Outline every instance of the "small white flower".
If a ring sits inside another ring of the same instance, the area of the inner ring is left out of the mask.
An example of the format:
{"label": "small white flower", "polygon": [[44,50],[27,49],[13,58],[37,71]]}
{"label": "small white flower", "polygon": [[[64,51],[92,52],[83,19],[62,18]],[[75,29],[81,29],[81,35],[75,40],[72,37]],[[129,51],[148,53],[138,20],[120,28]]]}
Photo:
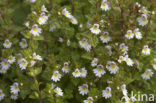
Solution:
{"label": "small white flower", "polygon": [[46,7],[44,6],[46,5],[42,5],[41,10],[43,12],[48,12]]}
{"label": "small white flower", "polygon": [[11,98],[12,100],[16,100],[18,98],[18,94],[13,94],[15,93],[11,94]]}
{"label": "small white flower", "polygon": [[1,89],[0,90],[0,101],[2,101],[4,99],[5,95]]}
{"label": "small white flower", "polygon": [[86,71],[85,67],[81,69],[80,72],[82,74],[79,76],[85,78],[87,75],[87,69]]}
{"label": "small white flower", "polygon": [[154,73],[150,70],[152,69],[148,69],[141,75],[143,79],[147,80],[150,79],[153,75]]}
{"label": "small white flower", "polygon": [[98,65],[97,68],[93,69],[93,71],[95,75],[96,76],[100,78],[100,77],[106,73],[104,69],[103,70],[103,65]]}
{"label": "small white flower", "polygon": [[42,30],[43,29],[39,28],[37,24],[34,24],[32,27],[32,29],[30,31],[31,34],[35,36],[39,36]]}
{"label": "small white flower", "polygon": [[11,43],[7,38],[3,44],[4,48],[11,48],[12,43]]}
{"label": "small white flower", "polygon": [[42,57],[41,56],[36,54],[37,53],[33,53],[33,59],[37,60],[42,61]]}
{"label": "small white flower", "polygon": [[110,87],[106,87],[106,89],[102,91],[102,97],[106,97],[104,98],[107,99],[111,97],[112,96],[111,92],[111,88]]}
{"label": "small white flower", "polygon": [[32,60],[30,62],[30,67],[33,67],[36,63],[36,61]]}
{"label": "small white flower", "polygon": [[76,78],[81,76],[81,73],[79,69],[75,69],[75,71],[71,74]]}
{"label": "small white flower", "polygon": [[15,61],[15,57],[11,56],[9,56],[8,61],[10,64],[14,63]]}
{"label": "small white flower", "polygon": [[47,17],[44,12],[42,12],[40,17],[38,18],[37,22],[41,25],[46,24],[48,19],[48,15]]}
{"label": "small white flower", "polygon": [[4,74],[7,73],[7,70],[2,68],[0,69],[0,73]]}
{"label": "small white flower", "polygon": [[121,63],[123,61],[125,61],[125,57],[121,56],[119,56],[118,62]]}
{"label": "small white flower", "polygon": [[105,1],[102,1],[101,5],[101,9],[107,11],[111,9],[109,3]]}
{"label": "small white flower", "polygon": [[56,29],[56,27],[53,23],[52,25],[51,23],[49,31],[52,32]]}
{"label": "small white flower", "polygon": [[35,0],[29,0],[31,4],[32,3],[35,3],[37,1]]}
{"label": "small white flower", "polygon": [[123,93],[124,96],[127,96],[127,92],[128,94],[126,87],[126,85],[124,83],[122,86],[121,84],[121,89]]}
{"label": "small white flower", "polygon": [[69,73],[70,70],[68,62],[65,62],[63,67],[62,70],[64,73]]}
{"label": "small white flower", "polygon": [[5,59],[0,63],[1,65],[1,69],[3,69],[7,70],[11,67],[10,66],[9,62]]}
{"label": "small white flower", "polygon": [[21,53],[20,53],[16,56],[18,56],[17,59],[18,66],[22,61],[23,57]]}
{"label": "small white flower", "polygon": [[132,39],[134,36],[133,32],[131,31],[133,30],[128,30],[125,36],[127,39]]}
{"label": "small white flower", "polygon": [[54,89],[54,93],[55,92],[57,96],[63,96],[63,92],[62,92],[61,88],[57,87]]}
{"label": "small white flower", "polygon": [[106,67],[108,71],[110,71],[111,74],[116,74],[116,72],[117,72],[119,68],[114,61],[108,61]]}
{"label": "small white flower", "polygon": [[14,82],[16,83],[12,83],[14,84],[12,85],[10,91],[11,89],[11,93],[16,94],[18,94],[19,90],[20,91],[18,83]]}
{"label": "small white flower", "polygon": [[111,37],[110,37],[108,32],[104,32],[104,34],[100,36],[101,41],[104,43],[108,43],[111,39]]}
{"label": "small white flower", "polygon": [[89,43],[88,45],[88,40],[85,38],[84,38],[80,41],[79,42],[80,46],[86,50],[88,53],[91,49],[91,45]]}
{"label": "small white flower", "polygon": [[125,52],[124,53],[126,52],[127,54],[128,48],[129,47],[124,44],[126,43],[122,43],[121,45],[120,43],[120,48],[121,52]]}
{"label": "small white flower", "polygon": [[94,58],[91,63],[92,68],[93,67],[97,66],[98,60],[97,58]]}
{"label": "small white flower", "polygon": [[56,85],[53,83],[51,85],[51,89],[54,89]]}
{"label": "small white flower", "polygon": [[139,11],[144,14],[147,15],[148,14],[148,10],[144,7],[142,7]]}
{"label": "small white flower", "polygon": [[92,97],[88,97],[87,100],[82,101],[85,103],[93,103],[93,98]]}
{"label": "small white flower", "polygon": [[126,62],[128,66],[133,66],[134,62],[133,63],[132,59],[128,58],[128,55],[126,55],[125,58],[125,62]]}
{"label": "small white flower", "polygon": [[145,45],[142,51],[143,54],[148,55],[150,54],[150,50],[148,46],[149,45]]}
{"label": "small white flower", "polygon": [[62,14],[68,18],[71,18],[72,15],[68,12],[70,11],[66,11],[68,10],[65,8],[62,10]]}
{"label": "small white flower", "polygon": [[90,31],[94,34],[98,35],[101,31],[99,28],[99,24],[94,24],[93,27],[90,28]]}
{"label": "small white flower", "polygon": [[62,43],[64,41],[63,38],[59,37],[58,42]]}
{"label": "small white flower", "polygon": [[30,23],[28,20],[25,24],[26,27],[29,27]]}
{"label": "small white flower", "polygon": [[142,39],[142,36],[141,31],[140,33],[138,28],[134,30],[135,37],[138,39]]}
{"label": "small white flower", "polygon": [[61,77],[61,73],[60,75],[59,71],[54,71],[54,72],[51,78],[54,82],[60,81]]}
{"label": "small white flower", "polygon": [[71,23],[76,25],[77,23],[78,25],[78,22],[76,18],[72,16],[70,18]]}
{"label": "small white flower", "polygon": [[137,18],[137,19],[139,23],[139,25],[144,26],[148,23],[147,15],[143,14],[142,15],[142,16]]}
{"label": "small white flower", "polygon": [[21,69],[21,70],[25,70],[28,64],[27,60],[23,58],[22,57],[21,63],[20,61],[19,65]]}
{"label": "small white flower", "polygon": [[23,38],[21,42],[19,43],[20,47],[24,49],[25,48],[28,46],[26,39]]}
{"label": "small white flower", "polygon": [[78,87],[79,93],[82,95],[87,95],[88,93],[88,85],[87,84],[83,84],[83,85]]}

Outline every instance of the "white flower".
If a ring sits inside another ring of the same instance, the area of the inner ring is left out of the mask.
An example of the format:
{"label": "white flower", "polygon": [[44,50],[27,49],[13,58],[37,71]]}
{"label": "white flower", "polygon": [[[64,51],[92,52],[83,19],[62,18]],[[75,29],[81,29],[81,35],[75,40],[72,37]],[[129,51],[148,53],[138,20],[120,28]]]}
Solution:
{"label": "white flower", "polygon": [[21,53],[18,54],[17,62],[19,65],[22,61],[23,57]]}
{"label": "white flower", "polygon": [[0,69],[0,73],[4,74],[7,73],[7,70],[2,68]]}
{"label": "white flower", "polygon": [[121,84],[121,89],[123,93],[124,96],[127,96],[127,92],[128,94],[126,87],[126,85],[124,83],[122,86]]}
{"label": "white flower", "polygon": [[13,94],[15,93],[11,94],[11,99],[16,100],[18,98],[18,94]]}
{"label": "white flower", "polygon": [[142,36],[141,31],[140,33],[138,28],[134,30],[135,37],[138,39],[142,39]]}
{"label": "white flower", "polygon": [[51,89],[54,89],[56,85],[53,83],[51,85]]}
{"label": "white flower", "polygon": [[128,30],[125,36],[127,39],[132,39],[134,36],[133,32],[131,31],[133,30]]}
{"label": "white flower", "polygon": [[35,3],[37,1],[35,0],[28,0],[32,3]]}
{"label": "white flower", "polygon": [[60,71],[54,71],[54,72],[51,78],[54,82],[60,81],[61,75],[59,72]]}
{"label": "white flower", "polygon": [[51,32],[55,30],[56,28],[57,27],[53,24],[51,24],[50,27],[49,31]]}
{"label": "white flower", "polygon": [[99,28],[99,24],[94,24],[93,27],[90,28],[90,31],[94,34],[98,35],[101,31]]}
{"label": "white flower", "polygon": [[63,92],[62,92],[61,88],[57,87],[54,89],[54,93],[55,92],[57,96],[63,96]]}
{"label": "white flower", "polygon": [[42,57],[41,56],[36,54],[37,53],[33,53],[33,59],[37,60],[42,61]]}
{"label": "white flower", "polygon": [[121,45],[120,43],[120,50],[125,53],[126,52],[127,54],[128,48],[129,47],[124,44],[126,43],[122,43]]}
{"label": "white flower", "polygon": [[22,70],[26,69],[26,68],[28,64],[27,60],[23,58],[22,57],[21,63],[20,61],[19,65],[21,69]]}
{"label": "white flower", "polygon": [[76,18],[72,16],[70,18],[71,23],[76,25],[77,23],[78,25],[78,22]]}
{"label": "white flower", "polygon": [[63,38],[59,37],[58,42],[62,43],[64,41]]}
{"label": "white flower", "polygon": [[26,27],[29,27],[30,23],[28,20],[25,24]]}
{"label": "white flower", "polygon": [[14,84],[12,85],[10,91],[11,89],[11,93],[16,94],[18,94],[19,90],[20,91],[18,83],[14,82],[16,83],[12,83]]}
{"label": "white flower", "polygon": [[156,64],[152,64],[154,70],[156,70]]}
{"label": "white flower", "polygon": [[132,59],[128,58],[128,55],[126,55],[125,58],[125,62],[126,62],[128,66],[133,66],[134,62],[133,63]]}
{"label": "white flower", "polygon": [[72,15],[68,12],[70,11],[66,11],[68,10],[65,8],[62,10],[62,14],[68,18],[71,18]]}
{"label": "white flower", "polygon": [[15,57],[11,56],[9,56],[8,61],[10,64],[14,63],[15,61]]}
{"label": "white flower", "polygon": [[3,44],[4,47],[7,48],[11,48],[12,43],[11,43],[7,38]]}
{"label": "white flower", "polygon": [[111,9],[109,3],[105,1],[102,1],[101,5],[101,9],[107,11]]}
{"label": "white flower", "polygon": [[69,73],[70,70],[68,62],[65,62],[63,67],[62,70],[64,73]]}
{"label": "white flower", "polygon": [[88,97],[87,100],[82,101],[85,103],[93,103],[93,98],[92,97]]}
{"label": "white flower", "polygon": [[34,66],[36,63],[36,61],[32,60],[30,62],[30,67]]}
{"label": "white flower", "polygon": [[108,43],[111,39],[111,37],[110,37],[108,32],[104,32],[104,34],[100,36],[101,41],[104,43]]}
{"label": "white flower", "polygon": [[143,14],[142,15],[142,16],[137,18],[137,19],[139,23],[139,25],[144,26],[148,23],[147,15]]}
{"label": "white flower", "polygon": [[0,90],[0,101],[2,101],[4,99],[5,95],[1,89]]}
{"label": "white flower", "polygon": [[103,65],[98,65],[97,68],[93,69],[93,71],[95,75],[96,76],[100,78],[100,77],[106,73],[104,69],[103,70]]}
{"label": "white flower", "polygon": [[80,76],[81,77],[85,78],[87,75],[87,69],[86,71],[85,67],[81,69],[80,72],[81,73]]}
{"label": "white flower", "polygon": [[81,76],[81,73],[79,69],[75,69],[75,71],[71,74],[76,78]]}
{"label": "white flower", "polygon": [[110,87],[106,87],[106,89],[102,91],[102,97],[106,97],[104,98],[107,99],[111,97],[112,96],[111,92],[111,88]]}
{"label": "white flower", "polygon": [[48,19],[48,15],[47,17],[44,12],[42,12],[40,17],[38,18],[37,22],[41,25],[46,24]]}
{"label": "white flower", "polygon": [[30,31],[31,34],[35,36],[39,36],[42,30],[43,29],[39,28],[37,24],[34,24],[32,27],[32,29]]}
{"label": "white flower", "polygon": [[144,7],[142,7],[139,11],[144,14],[147,15],[148,14],[148,10]]}
{"label": "white flower", "polygon": [[106,67],[108,71],[110,71],[111,74],[116,74],[116,72],[117,72],[119,68],[114,61],[108,61]]}
{"label": "white flower", "polygon": [[43,12],[48,12],[46,7],[44,6],[46,5],[42,5],[41,10]]}
{"label": "white flower", "polygon": [[97,58],[94,58],[91,63],[92,68],[93,67],[97,66],[98,60]]}
{"label": "white flower", "polygon": [[118,62],[121,63],[123,61],[125,61],[125,57],[121,56],[119,56]]}
{"label": "white flower", "polygon": [[0,63],[2,68],[3,69],[8,70],[10,67],[10,65],[6,59],[5,59]]}
{"label": "white flower", "polygon": [[148,55],[150,54],[150,50],[148,46],[149,45],[145,45],[142,51],[143,54]]}
{"label": "white flower", "polygon": [[152,77],[154,73],[149,69],[148,69],[141,75],[143,79],[147,80],[151,78]]}
{"label": "white flower", "polygon": [[83,84],[83,85],[78,87],[79,93],[82,95],[87,95],[88,93],[88,85],[87,84]]}
{"label": "white flower", "polygon": [[83,38],[82,41],[79,41],[80,46],[86,50],[88,53],[90,51],[91,47],[91,46],[92,45],[88,44],[88,40],[85,38]]}
{"label": "white flower", "polygon": [[25,48],[28,46],[26,39],[23,38],[21,42],[19,43],[20,47],[24,49]]}

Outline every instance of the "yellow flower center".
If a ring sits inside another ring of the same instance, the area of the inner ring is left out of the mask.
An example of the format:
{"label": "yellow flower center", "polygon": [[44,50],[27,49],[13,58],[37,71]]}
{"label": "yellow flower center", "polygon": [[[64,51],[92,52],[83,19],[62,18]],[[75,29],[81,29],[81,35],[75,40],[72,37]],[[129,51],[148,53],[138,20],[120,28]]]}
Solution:
{"label": "yellow flower center", "polygon": [[61,93],[59,92],[61,91],[57,91],[57,94]]}
{"label": "yellow flower center", "polygon": [[149,74],[149,72],[147,72],[144,74],[148,76]]}
{"label": "yellow flower center", "polygon": [[109,94],[109,91],[106,91],[106,94]]}
{"label": "yellow flower center", "polygon": [[2,93],[0,91],[0,96],[2,96]]}
{"label": "yellow flower center", "polygon": [[67,70],[68,70],[68,66],[65,66],[64,69]]}
{"label": "yellow flower center", "polygon": [[54,77],[57,77],[58,75],[59,74],[54,74]]}
{"label": "yellow flower center", "polygon": [[87,89],[84,87],[81,89],[84,91]]}
{"label": "yellow flower center", "polygon": [[18,90],[18,87],[16,86],[15,85],[14,90]]}
{"label": "yellow flower center", "polygon": [[94,30],[96,31],[98,29],[97,26],[94,26]]}
{"label": "yellow flower center", "polygon": [[128,36],[131,36],[133,34],[129,33],[128,32]]}
{"label": "yellow flower center", "polygon": [[127,63],[131,61],[129,60],[128,58],[126,61]]}
{"label": "yellow flower center", "polygon": [[102,70],[103,69],[98,69],[98,72],[101,72]]}
{"label": "yellow flower center", "polygon": [[115,69],[117,67],[114,65],[113,64],[112,69]]}
{"label": "yellow flower center", "polygon": [[123,51],[125,51],[125,48],[123,47],[120,49]]}
{"label": "yellow flower center", "polygon": [[11,44],[7,41],[6,44],[7,45]]}
{"label": "yellow flower center", "polygon": [[[34,30],[36,33],[37,29],[38,28],[33,28],[33,32]],[[41,20],[40,19],[40,21],[41,21]]]}
{"label": "yellow flower center", "polygon": [[82,43],[83,44],[87,43],[83,40]]}
{"label": "yellow flower center", "polygon": [[146,19],[144,18],[141,19],[143,20],[141,21],[146,22]]}
{"label": "yellow flower center", "polygon": [[6,62],[4,62],[5,67],[8,63]]}
{"label": "yellow flower center", "polygon": [[107,5],[104,3],[101,5],[104,7]]}
{"label": "yellow flower center", "polygon": [[107,36],[105,34],[104,39],[107,39]]}
{"label": "yellow flower center", "polygon": [[146,53],[148,49],[146,48],[144,50]]}
{"label": "yellow flower center", "polygon": [[42,19],[46,19],[45,18],[43,15]]}

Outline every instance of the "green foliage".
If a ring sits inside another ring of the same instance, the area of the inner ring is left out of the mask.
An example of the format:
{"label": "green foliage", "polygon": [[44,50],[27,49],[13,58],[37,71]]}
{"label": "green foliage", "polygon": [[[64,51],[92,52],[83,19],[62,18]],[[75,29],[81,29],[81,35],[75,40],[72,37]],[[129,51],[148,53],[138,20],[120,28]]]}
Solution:
{"label": "green foliage", "polygon": [[[89,97],[93,98],[95,103],[123,103],[121,99],[123,95],[120,86],[125,83],[130,96],[130,91],[152,94],[156,94],[156,78],[155,76],[156,72],[153,68],[154,63],[156,66],[156,60],[154,61],[156,57],[156,20],[155,15],[151,12],[156,10],[155,4],[155,0],[109,0],[111,8],[109,11],[104,11],[100,8],[102,0],[38,0],[34,3],[30,3],[29,0],[0,0],[0,62],[12,55],[16,58],[16,62],[12,64],[6,73],[0,73],[0,88],[5,95],[4,99],[0,102],[5,103],[81,103]],[[134,62],[134,66],[129,66],[124,62],[119,64],[118,60],[122,53],[118,46],[122,43],[125,43],[128,47],[128,55]],[[138,2],[149,10],[148,24],[144,26],[138,25],[137,18],[141,16],[141,13],[137,12],[141,9],[136,7],[136,2]],[[99,64],[102,64],[106,73],[100,78],[94,75],[93,70],[97,67],[92,67],[91,63],[94,58],[99,58]],[[140,40],[135,38],[130,40],[125,37],[127,30],[133,30],[138,28],[144,37]],[[41,9],[42,5],[46,6],[48,13],[45,15],[49,15],[48,22],[44,25],[39,25],[37,21],[42,12]],[[16,82],[19,84],[20,91],[17,100],[12,100],[11,97],[10,86]],[[75,78],[72,73],[74,72],[76,68],[82,68],[85,67],[87,71],[87,77],[83,78]],[[107,61],[115,61],[119,69],[116,74],[112,74],[106,69]],[[65,8],[75,17],[78,22],[76,25],[72,24],[70,19],[64,16],[61,11]],[[23,58],[27,60],[28,64],[26,69],[22,70],[17,62],[19,58],[18,52],[22,54]],[[42,29],[42,33],[38,36],[33,36],[30,31],[35,23]],[[86,38],[91,47],[90,52],[85,51],[79,43],[83,38]],[[104,32],[108,32],[112,39],[109,43],[101,43],[100,37]],[[79,92],[78,87],[84,84],[88,84],[89,94],[82,96]],[[112,97],[108,99],[102,98],[102,90],[105,90],[108,85],[111,89]],[[149,80],[144,80],[141,76],[148,68],[152,70],[154,74]],[[62,76],[59,82],[54,82],[51,78],[54,72],[55,71],[59,71]],[[89,30],[95,24],[99,24],[101,32],[99,35],[96,35]],[[151,50],[150,55],[146,55],[142,54],[143,45],[148,45]],[[31,66],[31,61],[34,60],[33,53],[39,54],[42,58],[42,60],[36,60],[35,66]],[[61,70],[65,62],[69,63],[70,72],[66,74]],[[26,39],[28,46],[27,48],[23,49],[19,46],[22,38]],[[63,90],[63,96],[56,96],[54,88],[59,87]],[[12,44],[11,48],[4,48],[3,44],[7,38]],[[51,33],[49,30],[52,25],[56,27]],[[29,21],[29,26],[25,26],[26,21]],[[111,46],[111,50],[106,49],[106,46]],[[56,85],[53,89],[51,83]],[[0,70],[2,67],[0,64]],[[112,53],[110,57],[110,52]],[[149,102],[141,102],[145,103]]]}

